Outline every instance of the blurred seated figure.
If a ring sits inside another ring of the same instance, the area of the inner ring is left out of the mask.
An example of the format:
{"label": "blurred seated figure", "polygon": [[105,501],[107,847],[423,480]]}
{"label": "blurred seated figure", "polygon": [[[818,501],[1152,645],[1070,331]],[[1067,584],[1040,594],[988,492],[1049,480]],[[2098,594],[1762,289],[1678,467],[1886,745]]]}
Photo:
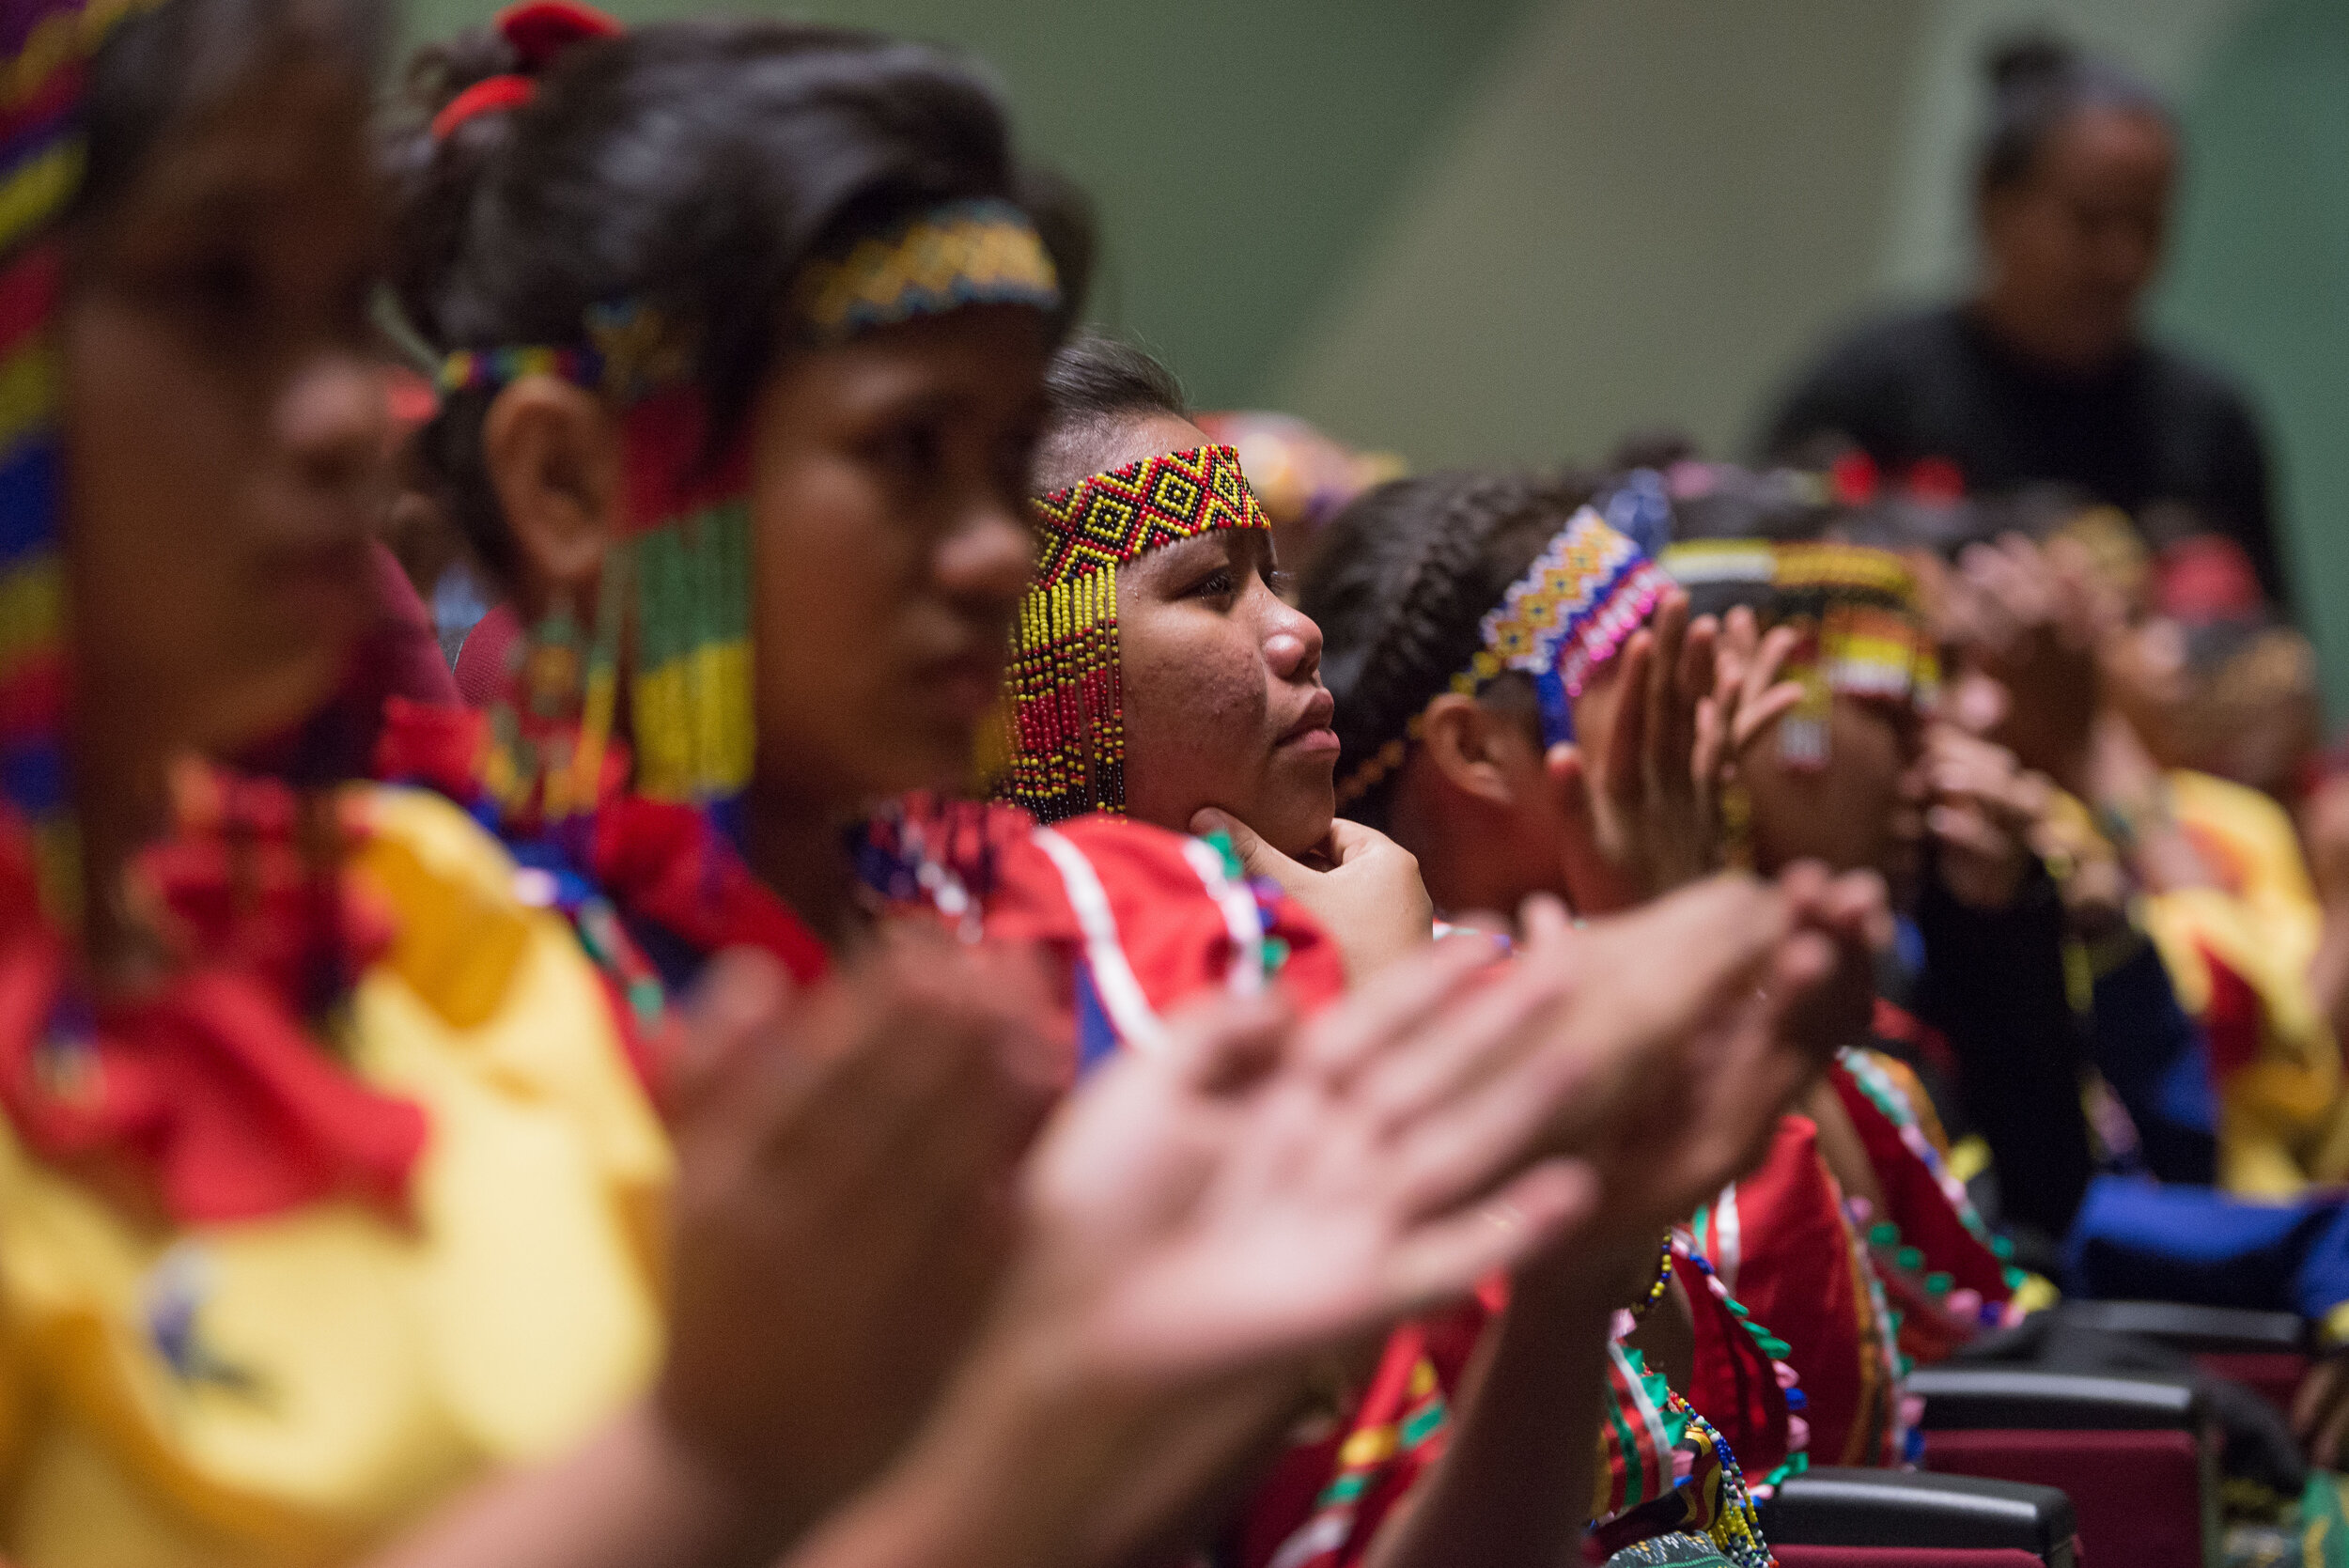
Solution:
{"label": "blurred seated figure", "polygon": [[1871,323],[1846,338],[1798,377],[1768,417],[1760,445],[1769,459],[1821,462],[1820,442],[1856,441],[1890,476],[1905,474],[1921,462],[1953,465],[1967,492],[1994,496],[2034,482],[2065,482],[2139,519],[2156,502],[2189,504],[2244,549],[2268,598],[2288,606],[2288,582],[2277,541],[2266,458],[2258,422],[2241,391],[2217,373],[2145,336],[2139,316],[2165,247],[2180,151],[2173,116],[2156,93],[2114,62],[2044,38],[2006,46],[1991,60],[1992,101],[1975,172],[1974,203],[1986,270],[1969,300]]}

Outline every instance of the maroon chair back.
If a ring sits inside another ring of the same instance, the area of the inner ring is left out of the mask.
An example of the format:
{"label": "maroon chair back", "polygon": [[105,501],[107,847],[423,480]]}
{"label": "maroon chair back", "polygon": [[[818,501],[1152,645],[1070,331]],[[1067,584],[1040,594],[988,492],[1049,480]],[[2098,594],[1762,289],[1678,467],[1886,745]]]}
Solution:
{"label": "maroon chair back", "polygon": [[2215,1517],[2206,1514],[2217,1494],[2211,1455],[2194,1433],[2183,1430],[2037,1430],[1951,1429],[1925,1432],[1925,1466],[1929,1470],[2055,1486],[2067,1493],[2076,1507],[2083,1559],[2091,1564],[2127,1564],[2131,1568],[2201,1568],[2217,1532]]}
{"label": "maroon chair back", "polygon": [[2238,1351],[2198,1351],[2192,1355],[2196,1367],[2206,1375],[2230,1380],[2249,1388],[2289,1419],[2295,1394],[2310,1365],[2308,1355],[2293,1351],[2242,1350]]}
{"label": "maroon chair back", "polygon": [[2040,1558],[2021,1548],[1938,1548],[1773,1545],[1772,1551],[1782,1568],[2045,1568]]}

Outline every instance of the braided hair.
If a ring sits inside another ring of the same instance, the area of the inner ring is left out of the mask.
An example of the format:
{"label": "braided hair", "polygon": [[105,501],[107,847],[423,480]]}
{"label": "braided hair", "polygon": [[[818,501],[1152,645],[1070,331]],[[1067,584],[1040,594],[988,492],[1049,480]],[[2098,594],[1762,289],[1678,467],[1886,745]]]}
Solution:
{"label": "braided hair", "polygon": [[[1541,476],[1472,471],[1442,473],[1391,481],[1356,499],[1333,519],[1300,592],[1299,608],[1320,627],[1324,639],[1322,675],[1335,697],[1342,782],[1390,743],[1403,739],[1411,722],[1478,651],[1482,621],[1587,499],[1595,487],[1581,475]],[[1386,827],[1397,770],[1390,770],[1350,800],[1341,792],[1342,814],[1376,828]],[[1536,726],[1536,699],[1527,677],[1508,673],[1487,686],[1481,700],[1522,714],[1530,730]]]}

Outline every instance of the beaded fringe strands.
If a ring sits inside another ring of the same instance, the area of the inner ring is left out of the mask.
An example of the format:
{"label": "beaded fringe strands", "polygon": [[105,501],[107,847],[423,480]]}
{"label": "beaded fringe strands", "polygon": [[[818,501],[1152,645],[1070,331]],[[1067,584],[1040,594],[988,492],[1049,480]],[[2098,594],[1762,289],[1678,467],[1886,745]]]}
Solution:
{"label": "beaded fringe strands", "polygon": [[[1609,525],[1596,511],[1585,506],[1576,514],[1480,623],[1481,645],[1470,663],[1449,680],[1448,692],[1474,697],[1506,672],[1528,675],[1535,686],[1545,746],[1573,739],[1572,701],[1646,618],[1671,581],[1630,539]],[[1403,736],[1391,740],[1340,779],[1336,799],[1341,808],[1363,797],[1399,768],[1423,732],[1423,711],[1410,720]]]}
{"label": "beaded fringe strands", "polygon": [[42,907],[51,918],[69,927],[79,924],[82,871],[62,745],[70,678],[60,532],[62,503],[58,414],[58,366],[52,325],[60,289],[60,254],[52,230],[80,185],[85,162],[81,113],[87,63],[116,26],[157,0],[12,0],[0,14],[0,798],[29,832]]}
{"label": "beaded fringe strands", "polygon": [[1689,589],[1700,613],[1742,603],[1752,607],[1765,625],[1792,625],[1800,635],[1782,674],[1802,687],[1803,695],[1779,726],[1781,756],[1791,765],[1816,768],[1827,763],[1833,698],[1844,695],[1921,706],[1930,702],[1937,682],[1937,655],[1921,613],[1914,576],[1898,555],[1878,549],[1830,542],[1781,543],[1745,539],[1692,541],[1669,547],[1661,563],[1672,578]]}
{"label": "beaded fringe strands", "polygon": [[1117,568],[1166,545],[1221,529],[1269,529],[1269,522],[1241,473],[1237,452],[1227,444],[1163,455],[1092,476],[1035,502],[1039,544],[1038,572],[1022,604],[1010,661],[1010,768],[999,790],[1047,824],[1097,810],[1122,813],[1125,803],[1124,737],[1116,611]]}

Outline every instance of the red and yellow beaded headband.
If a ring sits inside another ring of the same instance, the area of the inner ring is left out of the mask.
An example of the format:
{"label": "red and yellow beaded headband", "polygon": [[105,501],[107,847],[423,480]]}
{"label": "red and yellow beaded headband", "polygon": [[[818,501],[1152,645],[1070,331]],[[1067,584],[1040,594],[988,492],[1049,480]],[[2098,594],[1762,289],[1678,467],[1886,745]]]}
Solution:
{"label": "red and yellow beaded headband", "polygon": [[1691,596],[1693,611],[1711,613],[1741,602],[1751,607],[1765,626],[1793,625],[1803,637],[1783,674],[1804,686],[1805,697],[1780,724],[1781,758],[1797,767],[1819,767],[1826,763],[1832,698],[1839,694],[1922,707],[1930,705],[1938,682],[1937,650],[1922,612],[1914,573],[1898,554],[1875,548],[1830,541],[1777,542],[1762,539],[1717,539],[1674,544],[1664,551],[1662,566]]}
{"label": "red and yellow beaded headband", "polygon": [[1269,529],[1269,521],[1241,473],[1237,451],[1227,444],[1159,456],[1092,476],[1038,499],[1034,505],[1039,540],[1036,576],[1021,606],[1008,674],[1010,765],[1000,792],[1048,823],[1094,811],[1124,811],[1124,736],[1116,608],[1116,567],[1173,543],[1221,529]]}

